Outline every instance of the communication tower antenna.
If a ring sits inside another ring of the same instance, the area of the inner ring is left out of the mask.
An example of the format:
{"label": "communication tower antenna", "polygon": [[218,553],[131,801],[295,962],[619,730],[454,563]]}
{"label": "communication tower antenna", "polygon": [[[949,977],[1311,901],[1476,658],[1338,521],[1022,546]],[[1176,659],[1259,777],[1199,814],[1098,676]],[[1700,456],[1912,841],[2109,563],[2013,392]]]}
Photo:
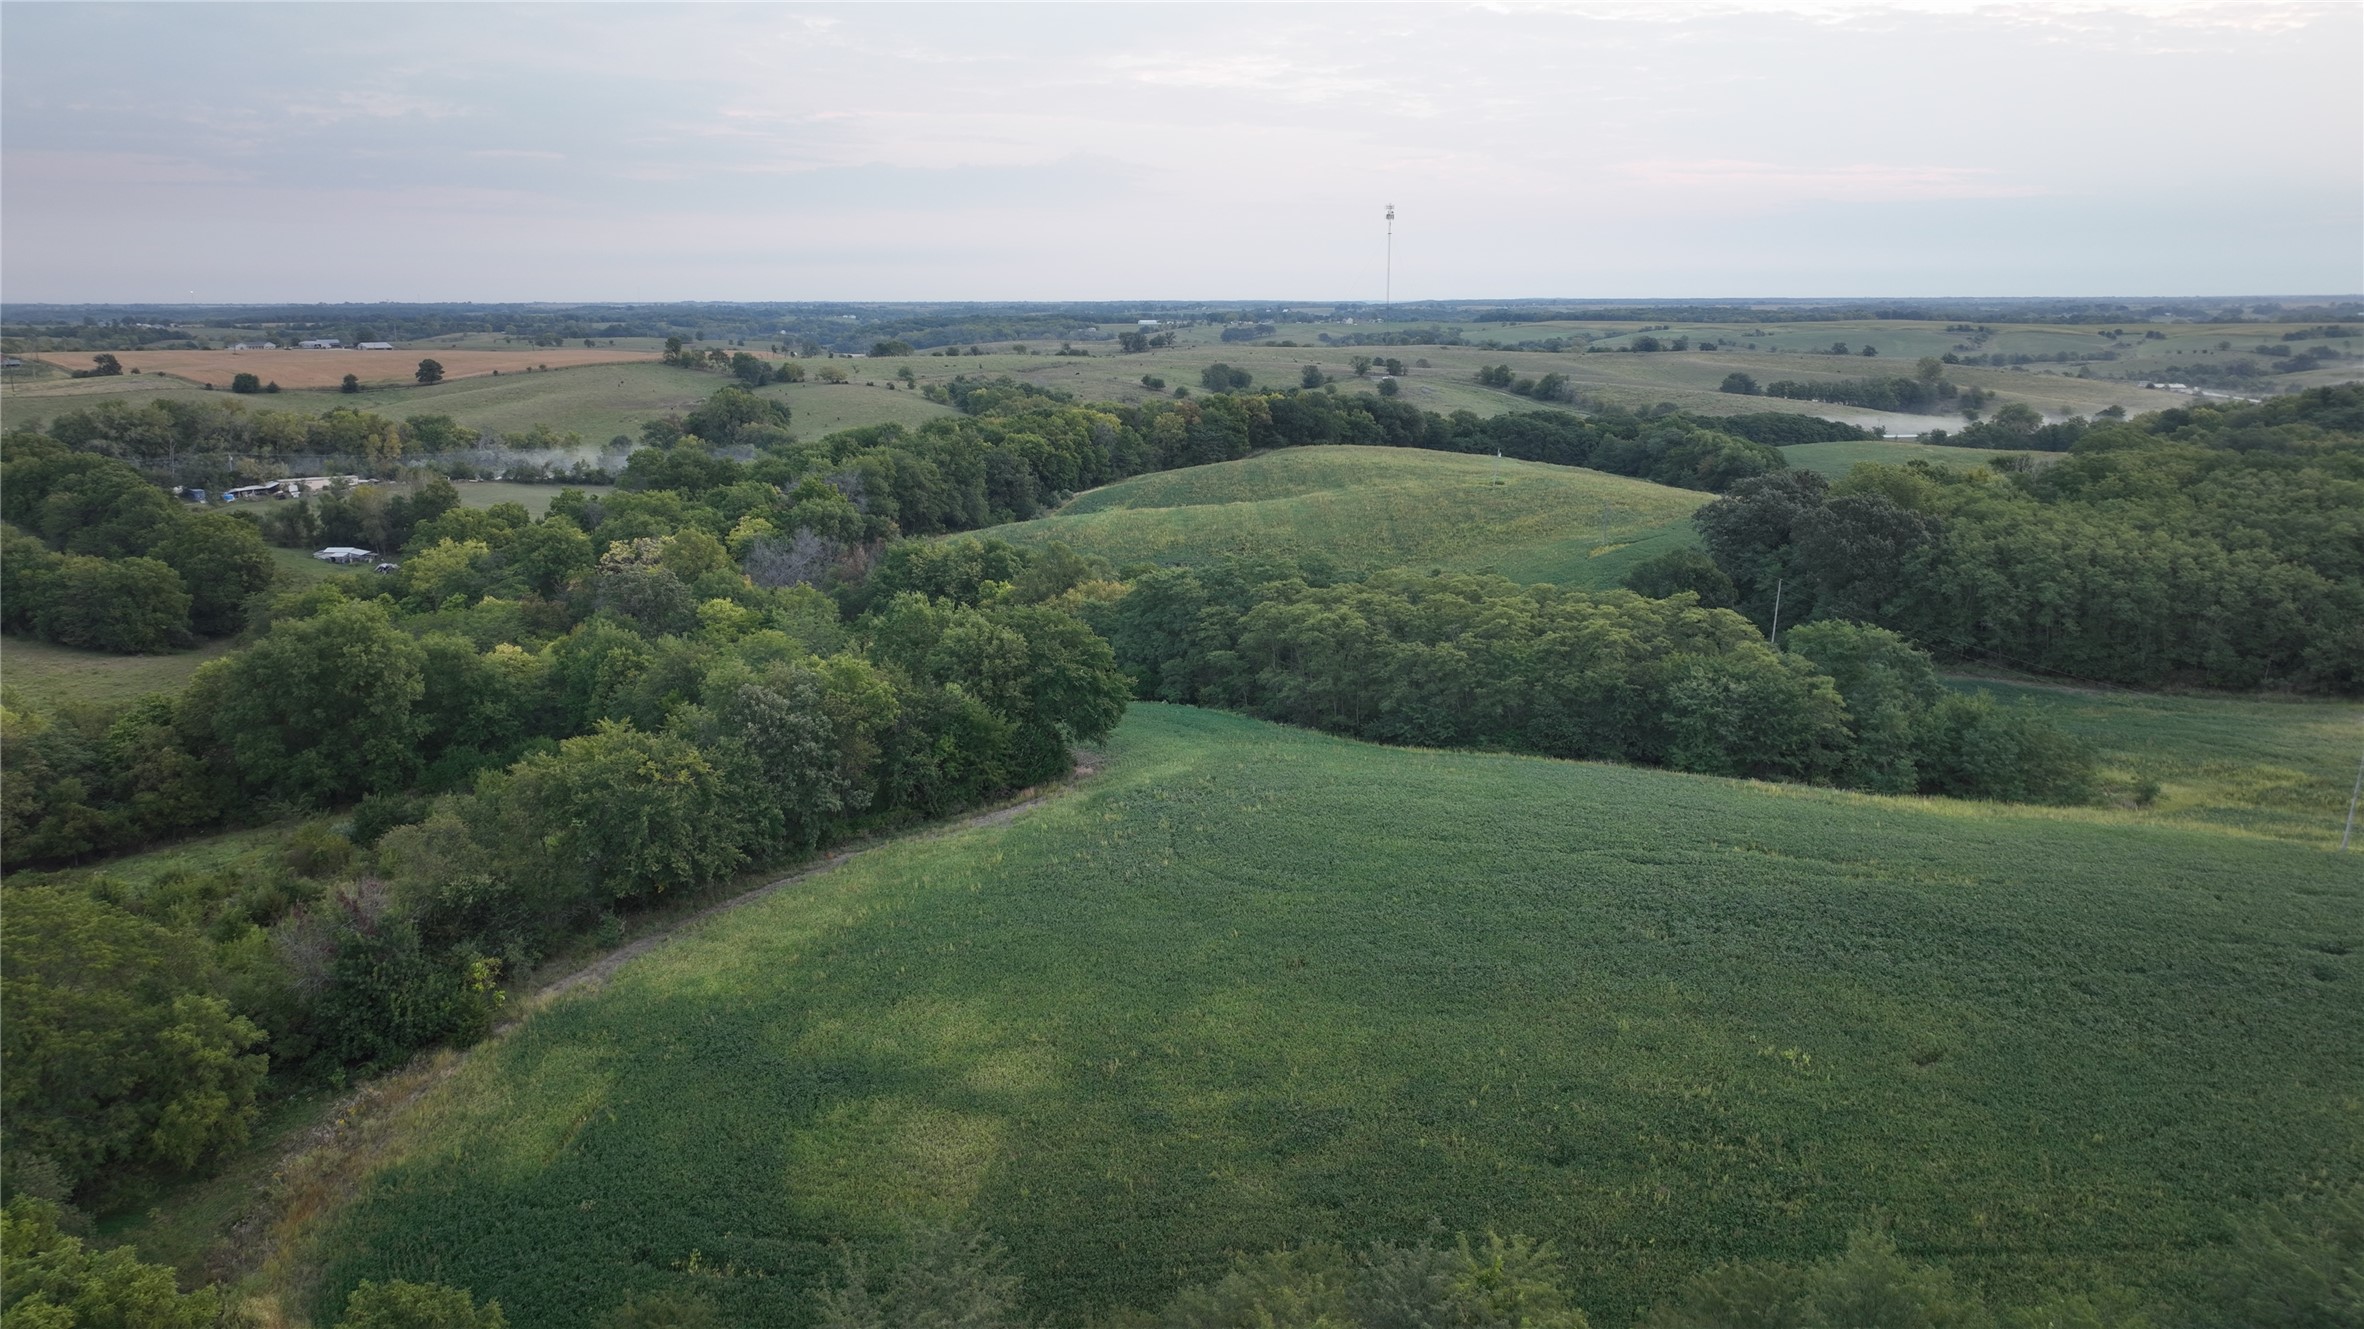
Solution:
{"label": "communication tower antenna", "polygon": [[1392,296],[1392,230],[1395,217],[1395,205],[1391,202],[1386,205],[1385,217],[1387,237],[1385,281],[1383,299],[1383,322],[1391,316]]}

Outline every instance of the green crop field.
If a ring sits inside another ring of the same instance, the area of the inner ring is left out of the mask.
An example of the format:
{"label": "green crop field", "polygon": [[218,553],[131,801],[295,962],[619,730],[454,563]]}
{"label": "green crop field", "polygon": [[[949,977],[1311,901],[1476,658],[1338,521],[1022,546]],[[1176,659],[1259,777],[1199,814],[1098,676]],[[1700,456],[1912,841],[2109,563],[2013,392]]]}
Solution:
{"label": "green crop field", "polygon": [[1087,787],[1011,823],[893,845],[704,925],[481,1050],[406,1119],[400,1151],[310,1237],[328,1310],[360,1278],[441,1279],[501,1300],[518,1329],[586,1324],[630,1293],[668,1288],[716,1298],[728,1323],[805,1323],[833,1241],[883,1238],[911,1219],[966,1218],[1009,1243],[1035,1309],[1061,1325],[1115,1305],[1151,1306],[1244,1248],[1494,1227],[1557,1241],[1596,1325],[1617,1326],[1685,1275],[1723,1258],[1816,1258],[1878,1213],[1906,1251],[2006,1297],[2109,1278],[2170,1300],[2200,1285],[2205,1246],[2267,1201],[2364,1167],[2364,1006],[2356,944],[2364,887],[2352,864],[2310,847],[2115,814],[1883,798],[1537,759],[1381,749],[1201,711],[1137,706]]}
{"label": "green crop field", "polygon": [[1688,516],[1711,496],[1578,468],[1406,449],[1326,446],[1277,450],[1254,458],[1137,477],[1082,494],[1054,515],[981,533],[1021,543],[1060,542],[1118,563],[1200,564],[1232,553],[1328,556],[1342,571],[1399,566],[1496,570],[1517,580],[1593,587],[1617,584],[1633,562],[1694,538]]}
{"label": "green crop field", "polygon": [[212,642],[191,651],[163,655],[125,656],[59,645],[10,635],[0,639],[0,685],[45,705],[68,703],[115,705],[152,693],[178,691],[200,665],[227,652],[228,642]]}

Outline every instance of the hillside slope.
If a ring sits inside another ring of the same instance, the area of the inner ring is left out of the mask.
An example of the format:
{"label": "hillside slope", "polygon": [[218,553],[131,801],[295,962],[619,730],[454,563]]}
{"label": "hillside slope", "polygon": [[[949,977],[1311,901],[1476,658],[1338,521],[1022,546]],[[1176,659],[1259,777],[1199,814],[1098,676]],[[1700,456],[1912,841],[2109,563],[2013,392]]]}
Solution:
{"label": "hillside slope", "polygon": [[361,1278],[439,1279],[500,1299],[518,1329],[587,1324],[629,1294],[666,1288],[715,1298],[729,1323],[806,1323],[835,1239],[877,1240],[915,1217],[970,1219],[1010,1244],[1035,1309],[1063,1324],[1114,1306],[1147,1306],[1222,1267],[1229,1251],[1321,1236],[1351,1243],[1447,1228],[1518,1230],[1557,1241],[1595,1325],[1618,1326],[1684,1276],[1720,1259],[1821,1257],[1877,1212],[1906,1250],[2004,1296],[2109,1278],[2172,1299],[2200,1285],[2206,1246],[2271,1198],[2364,1175],[2364,1019],[2356,928],[2364,887],[2348,864],[2301,846],[2086,813],[1887,799],[1574,763],[1381,749],[1204,712],[1139,705],[1091,784],[1013,823],[888,847],[703,926],[481,1050],[402,1127],[408,1146],[312,1236],[326,1312]]}
{"label": "hillside slope", "polygon": [[1714,496],[1576,468],[1406,449],[1351,446],[1287,448],[1247,459],[1137,477],[1085,493],[1051,516],[982,532],[1025,545],[1057,540],[1117,563],[1196,564],[1232,554],[1325,555],[1342,571],[1402,566],[1497,571],[1520,581],[1595,587],[1616,585],[1633,562],[1693,539],[1688,515]]}

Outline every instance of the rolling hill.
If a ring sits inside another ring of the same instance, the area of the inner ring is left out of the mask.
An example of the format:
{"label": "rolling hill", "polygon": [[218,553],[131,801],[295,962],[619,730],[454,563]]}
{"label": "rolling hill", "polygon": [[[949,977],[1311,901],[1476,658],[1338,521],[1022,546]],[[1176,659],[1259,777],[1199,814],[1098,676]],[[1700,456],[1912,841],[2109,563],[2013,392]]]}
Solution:
{"label": "rolling hill", "polygon": [[1319,1236],[1353,1244],[1425,1227],[1517,1230],[1556,1241],[1595,1325],[1619,1326],[1686,1275],[1722,1259],[1817,1259],[1877,1213],[1905,1250],[2003,1298],[2111,1280],[2172,1302],[2201,1286],[2208,1246],[2265,1202],[2364,1166],[2364,1004],[2355,1001],[2358,877],[2317,848],[2112,814],[1895,799],[1537,759],[1380,749],[1206,712],[1141,705],[1117,733],[1095,779],[1017,821],[893,844],[710,921],[485,1045],[391,1126],[392,1149],[345,1208],[302,1233],[327,1311],[361,1278],[436,1279],[499,1298],[518,1329],[587,1324],[629,1294],[669,1289],[714,1298],[728,1323],[806,1323],[836,1240],[882,1240],[911,1219],[967,1219],[1010,1245],[1034,1310],[1063,1324],[1219,1273],[1231,1252]]}
{"label": "rolling hill", "polygon": [[1193,564],[1232,554],[1324,555],[1343,571],[1400,566],[1497,571],[1516,580],[1593,587],[1616,585],[1634,562],[1694,539],[1688,516],[1713,496],[1577,468],[1405,449],[1326,446],[1278,450],[1258,457],[1137,477],[1081,494],[1052,516],[980,532],[1026,545],[1058,540],[1116,563]]}

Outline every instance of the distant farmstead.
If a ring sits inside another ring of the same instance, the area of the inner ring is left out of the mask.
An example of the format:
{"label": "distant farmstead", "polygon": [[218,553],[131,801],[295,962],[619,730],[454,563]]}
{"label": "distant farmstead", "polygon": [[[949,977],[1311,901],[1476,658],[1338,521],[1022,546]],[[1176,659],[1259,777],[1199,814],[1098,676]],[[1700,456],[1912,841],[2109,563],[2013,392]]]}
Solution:
{"label": "distant farmstead", "polygon": [[343,344],[339,338],[317,338],[304,340],[298,343],[300,349],[339,349]]}
{"label": "distant farmstead", "polygon": [[357,349],[368,351],[378,350],[389,351],[395,349],[392,343],[380,341],[358,343]]}

